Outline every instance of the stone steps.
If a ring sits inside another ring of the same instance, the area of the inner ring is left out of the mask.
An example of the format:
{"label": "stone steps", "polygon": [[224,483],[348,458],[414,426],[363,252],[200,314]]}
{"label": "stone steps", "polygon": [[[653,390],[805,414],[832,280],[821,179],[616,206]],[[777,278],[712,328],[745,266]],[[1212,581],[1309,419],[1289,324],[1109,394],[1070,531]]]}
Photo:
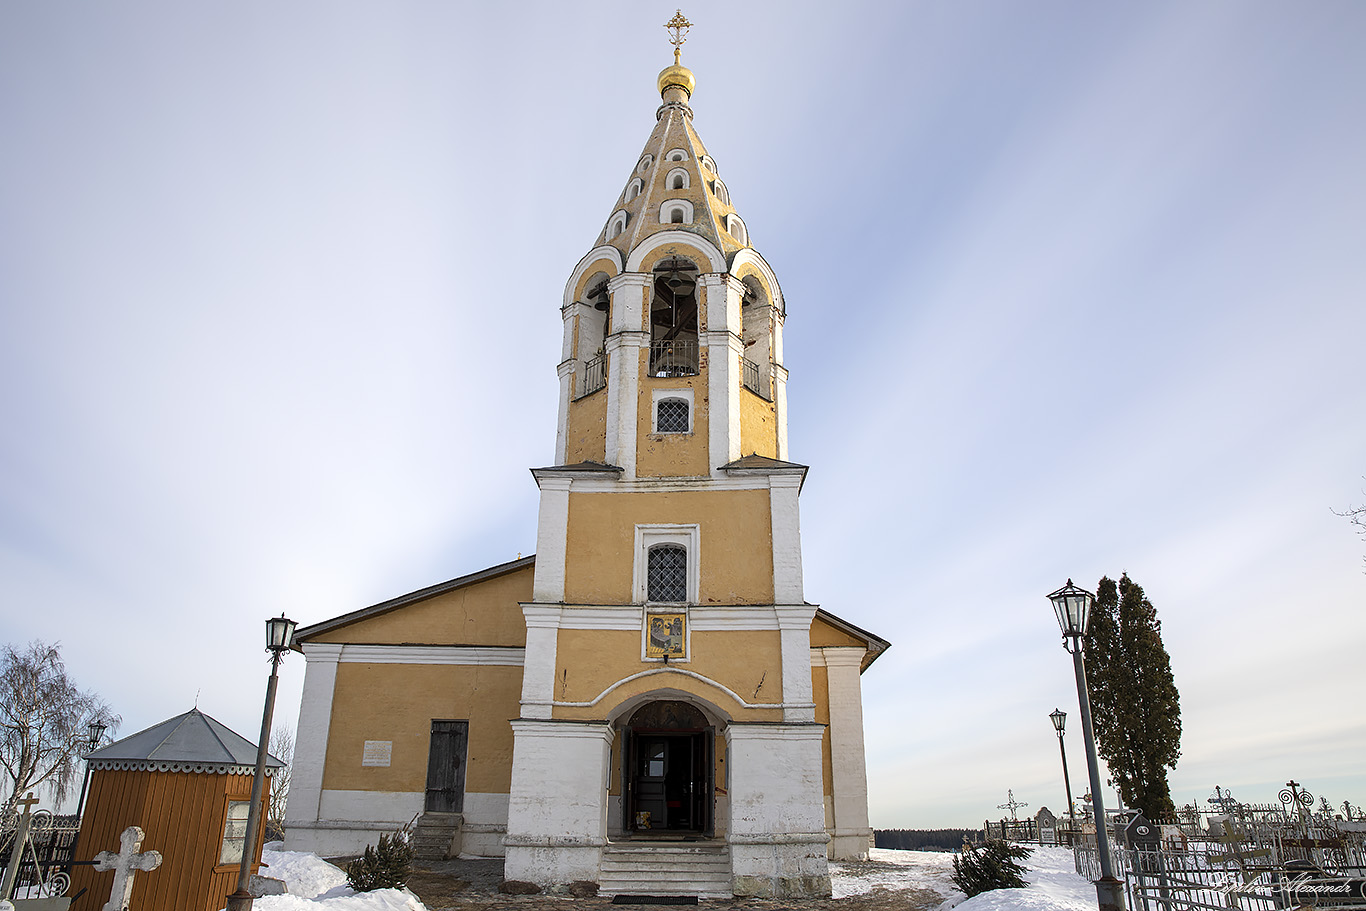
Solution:
{"label": "stone steps", "polygon": [[690,895],[702,898],[728,898],[732,896],[731,860],[728,845],[717,842],[688,842],[642,841],[609,844],[603,851],[598,894],[608,897],[618,895]]}
{"label": "stone steps", "polygon": [[410,842],[415,860],[433,861],[446,859],[459,853],[459,849],[456,844],[463,822],[463,814],[445,813],[426,813],[418,819],[412,833]]}

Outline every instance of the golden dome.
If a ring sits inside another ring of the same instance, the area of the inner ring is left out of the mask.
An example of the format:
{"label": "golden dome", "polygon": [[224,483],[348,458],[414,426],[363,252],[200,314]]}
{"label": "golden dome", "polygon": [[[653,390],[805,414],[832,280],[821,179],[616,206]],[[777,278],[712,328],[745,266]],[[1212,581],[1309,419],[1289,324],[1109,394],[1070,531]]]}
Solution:
{"label": "golden dome", "polygon": [[677,63],[662,70],[658,78],[658,88],[661,94],[672,85],[682,88],[690,97],[695,86],[695,79],[692,72],[687,68]]}

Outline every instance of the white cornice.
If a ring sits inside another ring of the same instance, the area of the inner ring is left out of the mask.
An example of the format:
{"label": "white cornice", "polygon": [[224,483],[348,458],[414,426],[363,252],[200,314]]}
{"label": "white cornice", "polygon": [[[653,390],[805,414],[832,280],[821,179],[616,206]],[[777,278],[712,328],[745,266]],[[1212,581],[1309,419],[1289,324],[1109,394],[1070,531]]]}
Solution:
{"label": "white cornice", "polygon": [[348,644],[343,647],[340,657],[340,663],[441,665],[475,665],[522,666],[524,662],[524,649],[519,647],[418,645],[360,645]]}

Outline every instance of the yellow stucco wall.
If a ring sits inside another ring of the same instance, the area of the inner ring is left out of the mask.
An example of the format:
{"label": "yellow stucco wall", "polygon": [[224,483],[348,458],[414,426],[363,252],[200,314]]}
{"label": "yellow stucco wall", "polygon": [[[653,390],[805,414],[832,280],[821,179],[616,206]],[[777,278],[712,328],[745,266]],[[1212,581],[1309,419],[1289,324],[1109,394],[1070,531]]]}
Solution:
{"label": "yellow stucco wall", "polygon": [[529,566],[482,581],[311,637],[309,641],[334,643],[483,645],[520,647],[525,645],[525,624],[519,602],[531,600],[534,566]]}
{"label": "yellow stucco wall", "polygon": [[868,648],[868,642],[853,636],[827,623],[817,616],[811,626],[811,647],[851,647]]}
{"label": "yellow stucco wall", "polygon": [[[706,373],[697,376],[645,378],[640,385],[638,416],[637,474],[642,477],[706,477],[710,471],[708,463],[708,406]],[[654,418],[654,391],[671,389],[691,389],[693,393],[691,413],[691,431],[687,433],[652,434]]]}
{"label": "yellow stucco wall", "polygon": [[[606,412],[608,393],[606,386],[591,394],[576,400],[572,400],[569,407],[566,431],[566,451],[565,464],[573,464],[583,461],[605,462],[606,430]],[[576,376],[574,382],[580,382]]]}
{"label": "yellow stucco wall", "polygon": [[[670,665],[716,681],[751,703],[778,703],[782,701],[781,642],[778,630],[692,631],[688,661]],[[555,699],[570,702],[594,701],[613,683],[643,671],[665,668],[660,662],[641,660],[641,631],[560,629],[558,636]],[[718,689],[684,674],[656,674],[643,680],[652,682],[646,689],[668,686],[716,703]],[[567,715],[563,717],[602,717],[625,700],[616,689],[589,710],[587,715]],[[744,710],[731,698],[726,711],[741,711],[747,721],[754,710]]]}
{"label": "yellow stucco wall", "polygon": [[700,603],[764,604],[773,602],[773,574],[770,505],[768,490],[703,490],[693,491],[570,493],[565,590],[568,603],[631,604],[635,537],[636,524],[695,524],[699,526]]}
{"label": "yellow stucco wall", "polygon": [[[513,742],[510,719],[518,718],[522,667],[487,666],[369,664],[343,662],[338,667],[323,780],[324,789],[387,791],[424,791],[432,720],[469,720],[469,731],[465,791],[480,793],[505,793],[509,792]],[[361,762],[366,740],[393,742],[390,767],[362,767]]]}
{"label": "yellow stucco wall", "polygon": [[777,459],[777,433],[776,410],[773,403],[765,400],[748,389],[741,387],[740,399],[741,452],[746,455],[755,454]]}
{"label": "yellow stucco wall", "polygon": [[813,700],[815,704],[815,721],[825,726],[822,739],[822,766],[823,794],[829,797],[833,792],[832,754],[829,724],[830,720],[828,686],[828,672],[824,666],[814,666],[812,670],[813,684]]}

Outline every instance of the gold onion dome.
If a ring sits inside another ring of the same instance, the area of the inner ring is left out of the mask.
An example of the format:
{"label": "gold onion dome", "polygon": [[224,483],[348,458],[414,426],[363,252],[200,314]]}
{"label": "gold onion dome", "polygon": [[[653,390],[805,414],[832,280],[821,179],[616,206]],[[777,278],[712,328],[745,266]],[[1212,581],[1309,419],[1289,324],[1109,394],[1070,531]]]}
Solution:
{"label": "gold onion dome", "polygon": [[677,62],[661,71],[658,80],[658,89],[662,95],[668,87],[675,86],[681,88],[690,97],[695,87],[695,79],[693,73],[687,68]]}

